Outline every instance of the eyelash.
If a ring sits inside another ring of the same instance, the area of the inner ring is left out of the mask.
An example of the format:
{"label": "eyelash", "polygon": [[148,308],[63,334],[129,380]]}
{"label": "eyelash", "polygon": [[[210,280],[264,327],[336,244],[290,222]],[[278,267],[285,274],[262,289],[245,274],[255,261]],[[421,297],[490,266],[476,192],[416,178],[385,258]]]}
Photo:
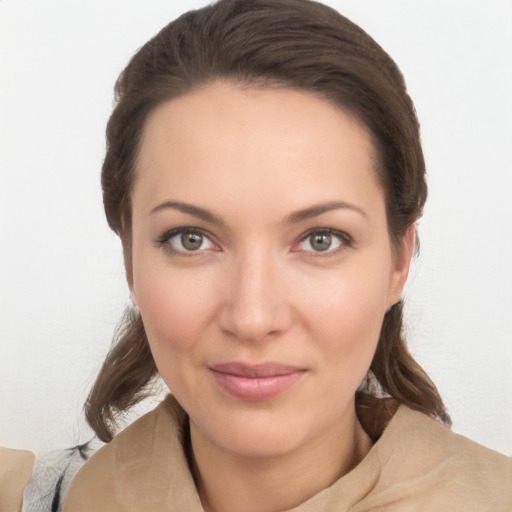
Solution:
{"label": "eyelash", "polygon": [[328,257],[335,256],[354,245],[354,241],[352,237],[345,232],[329,228],[313,228],[301,236],[294,246],[295,247],[305,242],[313,236],[329,236],[333,238],[337,238],[340,242],[339,246],[333,249],[328,248],[324,251],[305,251],[309,256],[316,257]]}
{"label": "eyelash", "polygon": [[[333,238],[337,238],[340,242],[339,246],[334,249],[329,248],[324,251],[320,251],[308,250],[304,252],[314,257],[328,257],[336,255],[345,250],[353,246],[354,242],[351,236],[345,232],[340,231],[330,228],[313,228],[301,236],[293,246],[294,248],[305,242],[313,236],[329,236]],[[165,249],[174,254],[190,257],[202,254],[206,250],[185,250],[177,249],[168,244],[169,240],[179,235],[188,234],[196,234],[201,236],[217,247],[217,244],[212,240],[213,236],[203,229],[188,226],[190,227],[181,227],[172,229],[163,233],[156,241],[155,245],[159,248],[165,247]],[[300,252],[302,251],[292,249],[292,252]]]}
{"label": "eyelash", "polygon": [[165,249],[170,252],[182,256],[195,256],[204,252],[204,250],[183,250],[177,249],[168,244],[169,240],[179,235],[188,234],[196,234],[201,236],[209,241],[216,246],[218,245],[211,239],[213,239],[212,235],[202,229],[194,227],[178,227],[165,232],[158,238],[155,244],[157,247],[161,248],[165,246]]}

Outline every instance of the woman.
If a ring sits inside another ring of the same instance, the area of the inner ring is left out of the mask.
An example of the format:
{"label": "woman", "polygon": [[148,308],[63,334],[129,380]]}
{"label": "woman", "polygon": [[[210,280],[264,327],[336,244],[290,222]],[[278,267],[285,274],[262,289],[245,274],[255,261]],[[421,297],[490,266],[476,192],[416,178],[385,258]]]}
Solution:
{"label": "woman", "polygon": [[65,498],[63,510],[485,510],[506,510],[511,507],[510,484],[512,473],[511,460],[448,432],[449,417],[434,385],[410,355],[401,336],[402,308],[400,298],[415,245],[415,225],[427,197],[417,120],[399,70],[378,45],[351,22],[320,4],[293,0],[251,1],[227,0],[175,20],[135,55],[117,84],[118,103],[109,122],[103,177],[104,201],[108,222],[123,242],[126,270],[136,312],[130,313],[90,395],[86,408],[88,421],[102,441],[112,440],[116,419],[144,396],[145,390],[159,374],[174,394],[96,453],[76,475]]}

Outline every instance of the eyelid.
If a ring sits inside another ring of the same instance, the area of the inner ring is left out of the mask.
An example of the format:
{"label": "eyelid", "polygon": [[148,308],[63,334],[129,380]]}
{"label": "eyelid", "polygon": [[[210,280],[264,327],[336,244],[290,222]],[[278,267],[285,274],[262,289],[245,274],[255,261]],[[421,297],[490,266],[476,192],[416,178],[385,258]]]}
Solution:
{"label": "eyelid", "polygon": [[[353,246],[354,242],[353,238],[348,233],[332,228],[323,228],[318,227],[307,230],[307,232],[302,234],[294,244],[292,248],[292,252],[300,252],[308,254],[308,256],[319,257],[326,257],[335,255]],[[331,236],[339,238],[341,242],[339,246],[333,249],[328,249],[324,251],[302,250],[294,250],[297,246],[313,235],[317,235],[319,234],[327,234]]]}
{"label": "eyelid", "polygon": [[[346,232],[332,228],[314,227],[300,235],[292,247],[291,252],[302,252],[314,257],[325,257],[335,255],[353,246],[354,242],[353,238]],[[178,235],[186,233],[197,233],[208,239],[214,246],[214,251],[221,251],[220,244],[215,240],[215,236],[207,230],[193,226],[182,226],[170,229],[163,232],[155,241],[155,246],[159,248],[164,247],[169,240]],[[297,249],[297,246],[313,235],[319,234],[326,234],[338,238],[341,242],[339,246],[333,249],[328,249],[324,251],[320,251]],[[169,245],[164,248],[175,254],[189,256],[199,255],[213,250],[212,249],[189,251],[177,249]]]}
{"label": "eyelid", "polygon": [[181,226],[167,230],[160,235],[155,242],[155,246],[158,248],[164,248],[174,254],[187,256],[191,256],[203,254],[206,252],[212,251],[212,249],[189,251],[177,249],[166,243],[176,236],[187,233],[196,233],[208,239],[215,247],[216,251],[220,250],[219,244],[215,241],[215,237],[207,230],[193,226]]}

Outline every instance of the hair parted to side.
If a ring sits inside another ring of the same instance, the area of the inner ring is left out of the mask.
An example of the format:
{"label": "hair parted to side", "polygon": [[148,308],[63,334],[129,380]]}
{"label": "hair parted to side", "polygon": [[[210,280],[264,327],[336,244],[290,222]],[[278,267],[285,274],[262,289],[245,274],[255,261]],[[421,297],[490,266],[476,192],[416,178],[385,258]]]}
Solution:
{"label": "hair parted to side", "polygon": [[[401,73],[394,62],[380,46],[358,26],[329,7],[311,0],[220,0],[214,4],[185,14],[168,25],[138,51],[120,76],[115,86],[116,104],[107,127],[107,149],[102,171],[103,196],[107,222],[122,239],[128,281],[131,281],[131,193],[135,178],[138,150],[147,116],[161,103],[217,80],[226,80],[241,86],[293,88],[312,92],[350,111],[365,125],[372,137],[376,160],[376,174],[384,190],[390,238],[395,248],[399,249],[406,229],[420,217],[426,198],[425,168],[416,114]],[[398,302],[385,316],[377,349],[371,367],[371,376],[355,395],[358,413],[370,436],[376,439],[400,403],[449,424],[450,420],[435,386],[409,353],[402,335],[402,303]],[[116,418],[143,398],[157,373],[140,315],[129,314],[124,319],[86,403],[86,418],[101,440],[109,442],[115,430]]]}

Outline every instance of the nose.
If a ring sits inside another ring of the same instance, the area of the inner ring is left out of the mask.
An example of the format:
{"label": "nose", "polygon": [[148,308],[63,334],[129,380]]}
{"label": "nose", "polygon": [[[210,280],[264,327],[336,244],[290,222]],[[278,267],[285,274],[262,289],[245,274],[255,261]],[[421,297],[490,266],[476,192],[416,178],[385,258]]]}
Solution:
{"label": "nose", "polygon": [[270,256],[253,254],[236,259],[229,270],[229,276],[225,284],[223,301],[218,316],[220,328],[225,332],[235,336],[242,341],[257,342],[267,338],[273,338],[287,331],[293,322],[293,314],[286,286],[283,281],[282,272]]}

